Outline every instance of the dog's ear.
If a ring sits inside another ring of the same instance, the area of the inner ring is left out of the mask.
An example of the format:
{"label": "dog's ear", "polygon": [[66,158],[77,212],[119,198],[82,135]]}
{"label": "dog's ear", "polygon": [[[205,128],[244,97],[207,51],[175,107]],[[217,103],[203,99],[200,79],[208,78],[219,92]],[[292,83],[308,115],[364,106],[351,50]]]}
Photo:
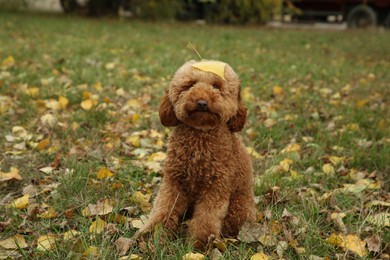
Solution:
{"label": "dog's ear", "polygon": [[165,93],[160,104],[159,111],[160,120],[163,125],[168,127],[171,126],[177,126],[179,123],[179,121],[176,116],[174,112],[174,108],[173,108],[172,104],[169,99],[167,93]]}
{"label": "dog's ear", "polygon": [[239,93],[238,100],[238,108],[236,113],[235,116],[234,116],[228,120],[227,124],[231,132],[238,132],[242,130],[246,121],[247,108],[244,106],[241,100],[241,96]]}

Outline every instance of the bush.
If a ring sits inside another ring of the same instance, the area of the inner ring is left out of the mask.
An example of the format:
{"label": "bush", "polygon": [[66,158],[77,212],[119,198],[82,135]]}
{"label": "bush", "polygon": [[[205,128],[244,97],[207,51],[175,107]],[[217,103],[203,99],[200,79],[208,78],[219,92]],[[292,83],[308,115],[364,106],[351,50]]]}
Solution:
{"label": "bush", "polygon": [[134,16],[136,17],[155,20],[164,19],[175,19],[178,14],[182,12],[183,5],[183,1],[179,0],[131,0],[130,3],[130,8]]}
{"label": "bush", "polygon": [[208,1],[207,6],[205,9],[205,17],[207,21],[213,22],[234,24],[255,23],[263,23],[269,20],[274,12],[278,11],[281,5],[281,0],[220,0],[218,1]]}

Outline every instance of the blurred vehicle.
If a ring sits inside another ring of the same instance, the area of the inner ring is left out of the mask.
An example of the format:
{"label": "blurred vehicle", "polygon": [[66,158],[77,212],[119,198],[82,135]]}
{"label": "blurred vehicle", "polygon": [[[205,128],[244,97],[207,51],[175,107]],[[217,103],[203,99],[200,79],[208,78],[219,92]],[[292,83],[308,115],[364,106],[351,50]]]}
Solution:
{"label": "blurred vehicle", "polygon": [[65,13],[86,12],[90,15],[94,15],[111,14],[117,15],[121,8],[127,10],[130,4],[130,0],[60,0],[61,5]]}
{"label": "blurred vehicle", "polygon": [[328,16],[333,16],[338,17],[337,21],[345,21],[349,28],[364,28],[378,25],[382,25],[388,29],[390,26],[390,0],[288,0],[284,2],[284,6],[291,10],[293,19],[302,20],[327,21]]}

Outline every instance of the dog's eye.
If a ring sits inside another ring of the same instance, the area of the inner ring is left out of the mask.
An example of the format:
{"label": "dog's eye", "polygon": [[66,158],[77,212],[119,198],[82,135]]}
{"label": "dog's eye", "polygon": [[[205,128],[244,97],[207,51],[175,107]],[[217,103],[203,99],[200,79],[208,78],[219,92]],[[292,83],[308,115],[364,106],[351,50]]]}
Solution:
{"label": "dog's eye", "polygon": [[196,82],[194,80],[193,82],[189,82],[183,85],[183,89],[187,90],[191,88]]}
{"label": "dog's eye", "polygon": [[220,90],[221,86],[219,83],[215,83],[211,86],[215,89]]}

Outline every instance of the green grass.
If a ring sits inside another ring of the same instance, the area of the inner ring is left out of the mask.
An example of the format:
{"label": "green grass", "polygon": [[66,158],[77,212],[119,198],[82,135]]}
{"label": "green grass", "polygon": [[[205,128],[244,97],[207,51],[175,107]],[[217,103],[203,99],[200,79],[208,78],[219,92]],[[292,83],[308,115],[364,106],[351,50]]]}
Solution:
{"label": "green grass", "polygon": [[[377,234],[382,239],[380,252],[368,252],[366,259],[380,256],[389,240],[389,228],[366,221],[369,215],[390,211],[387,206],[366,206],[369,201],[384,201],[389,197],[390,119],[390,62],[389,31],[341,31],[279,30],[255,27],[200,26],[192,24],[143,22],[108,19],[96,20],[70,16],[58,16],[2,12],[0,16],[0,125],[0,170],[7,173],[12,166],[18,168],[24,180],[0,182],[0,221],[13,220],[0,232],[0,241],[16,234],[23,234],[29,247],[16,251],[26,258],[54,259],[92,257],[85,252],[88,247],[96,247],[98,258],[119,259],[114,243],[120,236],[131,237],[136,229],[112,220],[114,214],[124,215],[128,206],[133,208],[126,215],[134,220],[148,213],[149,200],[144,206],[133,195],[137,191],[149,196],[157,191],[159,174],[144,166],[155,152],[165,152],[168,133],[160,124],[157,112],[159,101],[173,73],[185,61],[199,58],[188,42],[192,43],[203,58],[222,60],[229,63],[240,76],[245,104],[249,109],[248,122],[241,134],[246,145],[255,149],[262,156],[253,158],[259,212],[266,215],[258,221],[266,227],[278,220],[284,231],[274,233],[276,240],[291,243],[282,255],[287,259],[307,259],[312,255],[335,258],[341,255],[356,256],[328,243],[326,239],[333,233],[341,233],[340,229],[331,219],[331,213],[346,213],[343,219],[348,234],[355,234],[362,240]],[[145,259],[179,259],[193,249],[180,238],[164,243],[150,241],[148,250],[139,246],[128,251]],[[95,219],[81,215],[84,208],[105,198],[114,201],[113,213],[101,218],[117,227],[116,231],[91,234],[89,228]],[[31,183],[41,192],[29,201],[29,205],[45,203],[55,209],[58,215],[51,219],[39,218],[28,210],[9,207],[12,200],[22,196],[22,189]],[[238,242],[228,244],[223,259],[247,259],[260,250],[273,257],[277,258],[277,246]],[[80,232],[78,238],[65,242],[58,240],[55,250],[42,251],[37,250],[37,238],[50,233],[59,237],[71,228]],[[345,184],[355,185],[360,178],[373,184],[358,193],[342,191]],[[54,109],[46,102],[64,97],[69,101],[66,107]],[[97,172],[105,166],[113,172],[112,178],[97,179]],[[79,103],[89,98],[97,101],[93,108],[86,112]],[[299,225],[292,225],[282,214],[285,209],[299,219]],[[298,152],[281,152],[291,143],[299,144]],[[287,158],[293,160],[288,170],[280,168],[280,162]],[[12,130],[17,125],[27,130],[27,135],[19,136]],[[140,136],[141,144],[136,148],[129,139],[131,135]],[[335,170],[334,174],[325,173],[322,167],[330,163]],[[298,254],[291,244],[294,239],[305,251]],[[49,146],[40,149],[35,146],[44,139],[50,140]],[[52,115],[56,121],[52,125],[43,122],[46,115]],[[39,169],[53,165],[54,171],[45,174]],[[331,162],[331,156],[343,157],[342,162]],[[15,62],[7,67],[5,60],[12,56]],[[39,92],[33,96],[28,90],[38,88]],[[17,148],[19,143],[25,143],[26,149]],[[7,136],[13,136],[17,141],[8,141]],[[147,154],[139,159],[139,152]],[[282,93],[274,86],[281,86]]]}

